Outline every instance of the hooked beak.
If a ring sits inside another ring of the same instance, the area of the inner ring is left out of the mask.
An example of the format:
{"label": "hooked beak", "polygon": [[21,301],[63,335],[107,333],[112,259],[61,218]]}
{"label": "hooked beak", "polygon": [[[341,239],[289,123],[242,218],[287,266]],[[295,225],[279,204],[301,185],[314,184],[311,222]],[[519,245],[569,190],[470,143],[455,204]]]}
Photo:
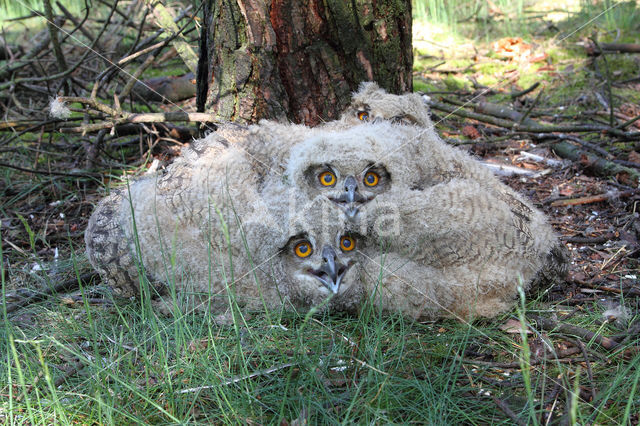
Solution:
{"label": "hooked beak", "polygon": [[340,205],[344,210],[349,219],[353,219],[359,211],[359,205],[369,200],[368,198],[363,196],[358,190],[357,182],[354,176],[348,176],[345,180],[345,185],[344,192],[337,197],[333,197],[330,199]]}
{"label": "hooked beak", "polygon": [[322,284],[334,294],[338,293],[342,279],[348,270],[352,266],[351,264],[345,265],[338,260],[335,250],[330,246],[324,246],[322,250],[322,255],[324,262],[321,268],[310,270],[310,273],[316,277]]}

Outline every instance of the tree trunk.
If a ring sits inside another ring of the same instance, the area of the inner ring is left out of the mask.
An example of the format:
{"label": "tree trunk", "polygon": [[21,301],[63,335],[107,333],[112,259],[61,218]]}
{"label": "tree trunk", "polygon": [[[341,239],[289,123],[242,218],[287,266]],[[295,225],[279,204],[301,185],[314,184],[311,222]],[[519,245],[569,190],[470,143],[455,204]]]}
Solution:
{"label": "tree trunk", "polygon": [[412,91],[411,0],[212,0],[208,15],[207,39],[209,58],[205,111],[217,114],[221,120],[254,122],[261,118],[284,119],[312,125],[336,118],[349,102],[351,92],[363,81],[376,81],[389,92],[398,93]]}

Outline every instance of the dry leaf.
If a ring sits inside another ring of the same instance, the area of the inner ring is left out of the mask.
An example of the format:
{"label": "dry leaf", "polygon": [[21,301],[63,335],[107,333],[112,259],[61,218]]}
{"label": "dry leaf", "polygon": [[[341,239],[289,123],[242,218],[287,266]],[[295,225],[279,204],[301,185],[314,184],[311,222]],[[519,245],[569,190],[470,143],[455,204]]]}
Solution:
{"label": "dry leaf", "polygon": [[[509,334],[519,334],[523,328],[521,323],[519,320],[513,319],[508,319],[504,324],[499,327],[500,329],[501,330]],[[527,334],[531,334],[532,332],[527,328],[526,332]]]}
{"label": "dry leaf", "polygon": [[471,139],[476,139],[480,137],[480,133],[478,131],[475,127],[470,125],[467,125],[462,128],[462,134],[467,137]]}

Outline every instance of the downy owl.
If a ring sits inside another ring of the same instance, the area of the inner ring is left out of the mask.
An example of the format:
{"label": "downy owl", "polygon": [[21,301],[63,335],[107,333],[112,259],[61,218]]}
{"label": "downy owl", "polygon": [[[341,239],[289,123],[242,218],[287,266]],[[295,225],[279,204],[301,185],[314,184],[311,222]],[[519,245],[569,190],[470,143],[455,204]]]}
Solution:
{"label": "downy owl", "polygon": [[91,217],[85,235],[88,258],[96,270],[123,296],[138,296],[142,278],[147,278],[162,310],[171,312],[176,302],[178,309],[202,309],[222,313],[228,309],[230,299],[250,309],[285,307],[307,309],[326,300],[325,309],[355,310],[362,295],[359,266],[354,260],[355,239],[345,224],[337,207],[323,197],[311,201],[289,186],[281,184],[280,176],[256,172],[255,161],[234,146],[248,136],[246,128],[232,126],[193,143],[164,173],[139,179],[102,200]]}
{"label": "downy owl", "polygon": [[[493,316],[508,309],[513,303],[519,285],[528,288],[543,271],[555,271],[561,274],[566,266],[559,244],[544,216],[515,192],[497,180],[489,170],[463,152],[444,144],[434,133],[425,132],[418,126],[395,125],[387,122],[361,125],[316,135],[294,146],[287,167],[286,178],[301,186],[301,191],[311,198],[321,194],[335,203],[369,240],[362,252],[366,260],[364,268],[370,276],[379,276],[379,247],[385,247],[385,256],[405,265],[382,281],[379,293],[390,310],[400,310],[415,317],[449,315],[467,318],[474,315]],[[431,296],[420,299],[406,289],[406,283],[426,285],[421,292]],[[415,303],[410,311],[398,305]]]}

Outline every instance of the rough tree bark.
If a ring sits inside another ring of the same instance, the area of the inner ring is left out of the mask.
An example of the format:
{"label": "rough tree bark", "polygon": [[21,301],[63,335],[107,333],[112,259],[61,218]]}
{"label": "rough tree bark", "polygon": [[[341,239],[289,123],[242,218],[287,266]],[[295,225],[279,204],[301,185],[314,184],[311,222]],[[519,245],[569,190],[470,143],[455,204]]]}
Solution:
{"label": "rough tree bark", "polygon": [[217,114],[220,119],[250,122],[263,118],[288,119],[294,122],[312,125],[337,117],[360,82],[374,80],[393,94],[412,90],[411,0],[210,0],[208,18],[207,39],[209,58],[207,82],[208,88],[204,109],[208,112]]}

